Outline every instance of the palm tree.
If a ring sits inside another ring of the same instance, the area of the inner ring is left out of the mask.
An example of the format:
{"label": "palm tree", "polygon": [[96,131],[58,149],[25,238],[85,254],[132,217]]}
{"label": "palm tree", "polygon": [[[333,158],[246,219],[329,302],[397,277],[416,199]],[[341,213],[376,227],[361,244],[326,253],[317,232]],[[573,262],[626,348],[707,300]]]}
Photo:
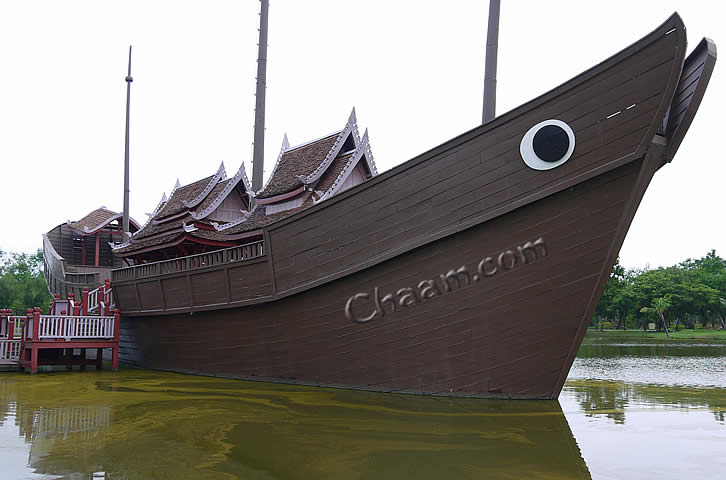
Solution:
{"label": "palm tree", "polygon": [[667,324],[665,320],[664,313],[670,308],[671,304],[668,296],[658,298],[654,298],[652,302],[652,307],[645,307],[641,308],[640,312],[643,313],[657,314],[660,318],[663,325],[667,337],[670,338]]}

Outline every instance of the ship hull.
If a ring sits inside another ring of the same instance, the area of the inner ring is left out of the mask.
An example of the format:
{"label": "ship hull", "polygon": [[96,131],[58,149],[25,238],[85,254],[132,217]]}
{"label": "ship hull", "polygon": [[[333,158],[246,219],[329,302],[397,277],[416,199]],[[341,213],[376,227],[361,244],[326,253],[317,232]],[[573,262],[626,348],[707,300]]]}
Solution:
{"label": "ship hull", "polygon": [[[529,103],[315,207],[265,228],[264,254],[255,259],[231,262],[224,255],[208,256],[175,272],[164,266],[146,266],[114,272],[114,294],[122,310],[121,361],[150,368],[229,377],[417,394],[519,398],[554,398],[558,396],[636,210],[653,175],[671,157],[667,138],[661,134],[666,116],[678,92],[685,53],[685,29],[676,14],[653,33],[607,61]],[[571,125],[577,143],[568,162],[545,172],[531,169],[523,163],[519,146],[527,129],[552,117]]]}
{"label": "ship hull", "polygon": [[[358,273],[279,301],[229,309],[216,309],[172,315],[127,318],[122,323],[121,359],[146,367],[192,373],[395,392],[521,398],[556,398],[579,342],[580,329],[600,294],[600,277],[611,268],[611,251],[625,216],[643,170],[643,161],[637,161],[489,222],[421,247]],[[352,297],[349,310],[353,319],[346,317],[346,307]],[[395,312],[390,298],[396,297]]]}

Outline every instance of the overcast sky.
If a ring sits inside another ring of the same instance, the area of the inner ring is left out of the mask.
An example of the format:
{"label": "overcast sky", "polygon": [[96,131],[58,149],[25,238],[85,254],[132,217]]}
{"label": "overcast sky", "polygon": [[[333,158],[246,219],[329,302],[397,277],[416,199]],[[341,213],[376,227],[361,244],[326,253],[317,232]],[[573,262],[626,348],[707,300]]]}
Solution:
{"label": "overcast sky", "polygon": [[[30,252],[41,246],[41,234],[69,219],[76,220],[101,205],[118,211],[122,209],[125,87],[128,45],[133,44],[131,142],[131,215],[142,224],[164,192],[168,194],[178,177],[183,185],[214,173],[222,160],[231,176],[244,160],[249,176],[252,147],[259,1],[255,0],[159,1],[49,1],[3,0],[0,4],[0,149],[1,169],[0,250]],[[272,170],[285,131],[293,145],[342,129],[352,107],[356,107],[361,133],[368,126],[375,161],[382,172],[476,126],[480,121],[488,1],[411,1],[273,0],[270,9],[266,146],[266,176]],[[524,1],[502,0],[498,81],[498,115],[549,90],[638,40],[678,10],[688,28],[689,52],[704,35],[721,42],[726,36],[724,2],[693,0]],[[726,223],[724,213],[726,178],[721,111],[726,105],[726,83],[718,62],[706,98],[675,160],[657,174],[640,207],[621,252],[621,262],[628,267],[670,265],[689,257],[698,257],[713,249],[726,256]]]}

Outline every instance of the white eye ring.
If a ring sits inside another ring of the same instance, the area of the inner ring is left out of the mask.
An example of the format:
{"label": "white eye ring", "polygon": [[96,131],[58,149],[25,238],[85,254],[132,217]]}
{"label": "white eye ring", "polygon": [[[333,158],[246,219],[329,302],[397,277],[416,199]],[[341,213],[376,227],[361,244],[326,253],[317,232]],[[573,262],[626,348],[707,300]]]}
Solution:
{"label": "white eye ring", "polygon": [[[573,130],[565,123],[559,120],[554,119],[550,119],[539,123],[530,128],[524,136],[520,144],[520,153],[523,160],[530,168],[537,170],[548,170],[559,166],[566,162],[571,156],[575,147],[575,138]],[[542,128],[551,125],[561,128],[567,135],[569,140],[569,145],[563,156],[556,160],[552,161],[545,161],[536,154],[534,148],[534,137]]]}

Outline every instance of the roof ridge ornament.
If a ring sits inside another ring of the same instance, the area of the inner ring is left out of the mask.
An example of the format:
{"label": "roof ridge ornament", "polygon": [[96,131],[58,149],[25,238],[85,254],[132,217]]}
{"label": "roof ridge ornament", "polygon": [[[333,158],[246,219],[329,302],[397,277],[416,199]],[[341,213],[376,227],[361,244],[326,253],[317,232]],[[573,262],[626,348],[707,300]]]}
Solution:
{"label": "roof ridge ornament", "polygon": [[266,189],[270,182],[273,178],[280,164],[282,157],[290,148],[290,145],[287,134],[285,131],[283,138],[282,145],[275,164],[272,171],[267,180],[263,186],[259,191],[254,192],[254,196],[262,192]]}
{"label": "roof ridge ornament", "polygon": [[222,224],[215,222],[210,222],[213,227],[214,227],[216,231],[223,231],[230,228],[240,224],[246,221],[250,216],[252,212],[247,212],[243,210],[240,210],[242,216],[240,219],[230,222]]}
{"label": "roof ridge ornament", "polygon": [[193,225],[189,225],[185,222],[183,222],[183,230],[188,233],[194,232],[195,231],[199,229]]}
{"label": "roof ridge ornament", "polygon": [[[132,238],[134,236],[143,230],[151,223],[153,218],[154,218],[167,202],[167,198],[165,193],[163,192],[160,200],[156,207],[151,214],[147,213],[145,214],[148,216],[147,220],[142,227],[132,234],[131,235]],[[131,244],[130,240],[128,243]],[[178,184],[178,179],[177,182]]]}

